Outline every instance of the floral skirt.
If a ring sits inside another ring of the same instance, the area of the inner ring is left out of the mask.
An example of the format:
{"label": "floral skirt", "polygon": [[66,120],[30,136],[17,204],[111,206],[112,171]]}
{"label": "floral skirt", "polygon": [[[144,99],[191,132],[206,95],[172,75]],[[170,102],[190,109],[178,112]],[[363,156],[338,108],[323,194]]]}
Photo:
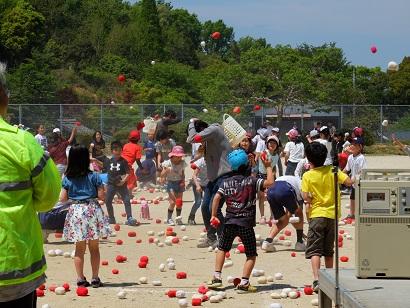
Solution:
{"label": "floral skirt", "polygon": [[66,217],[63,234],[64,239],[70,242],[75,242],[91,240],[95,240],[100,238],[110,236],[111,231],[108,220],[97,200],[91,199],[84,201],[78,201],[71,204]]}

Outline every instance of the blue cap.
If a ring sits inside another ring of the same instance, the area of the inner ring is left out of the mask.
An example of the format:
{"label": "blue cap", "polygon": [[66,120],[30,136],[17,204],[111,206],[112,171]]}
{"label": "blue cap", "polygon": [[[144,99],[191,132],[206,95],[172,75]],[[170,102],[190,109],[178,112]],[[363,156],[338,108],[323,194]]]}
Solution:
{"label": "blue cap", "polygon": [[237,171],[238,170],[240,166],[249,164],[248,163],[248,157],[246,153],[243,149],[235,149],[227,155],[227,159],[233,171]]}

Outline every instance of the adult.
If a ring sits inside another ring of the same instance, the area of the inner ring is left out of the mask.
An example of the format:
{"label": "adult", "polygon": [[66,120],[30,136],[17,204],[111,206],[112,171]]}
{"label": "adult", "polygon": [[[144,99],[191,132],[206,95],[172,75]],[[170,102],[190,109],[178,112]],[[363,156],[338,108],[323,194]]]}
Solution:
{"label": "adult", "polygon": [[61,186],[61,182],[56,167],[30,133],[12,126],[5,122],[8,103],[8,93],[5,80],[5,65],[0,63],[0,181],[0,257],[1,261],[0,272],[0,306],[5,308],[18,307],[36,307],[36,288],[45,282],[46,261],[43,250],[42,233],[37,213],[47,211],[57,202]]}
{"label": "adult", "polygon": [[[96,169],[99,169],[103,167],[107,163],[108,159],[106,155],[105,155],[103,151],[106,147],[105,141],[103,138],[101,131],[95,131],[92,137],[92,140],[90,144],[89,149],[91,156],[91,161],[92,161],[99,167]],[[94,171],[99,171],[99,170],[95,170],[95,165],[94,167]]]}
{"label": "adult", "polygon": [[52,137],[48,149],[50,156],[56,165],[61,177],[62,177],[66,169],[67,165],[67,155],[66,151],[68,147],[73,141],[75,137],[77,130],[77,126],[74,126],[70,135],[69,139],[63,139],[60,128],[54,128]]}
{"label": "adult", "polygon": [[172,135],[173,131],[169,131],[169,130],[168,126],[171,125],[179,123],[182,119],[177,118],[176,113],[172,110],[167,110],[164,114],[160,121],[157,123],[156,132],[156,139],[157,141],[161,140],[159,138],[160,132],[165,132],[170,138]]}
{"label": "adult", "polygon": [[221,210],[224,201],[222,198],[218,212],[218,218],[221,223],[216,230],[210,223],[211,215],[211,210],[213,199],[223,180],[228,176],[231,171],[230,165],[227,160],[227,155],[232,149],[221,125],[216,123],[208,125],[208,123],[198,119],[191,119],[188,129],[188,134],[187,143],[202,143],[204,147],[204,157],[207,169],[208,183],[205,189],[201,208],[203,219],[207,232],[207,237],[206,241],[198,244],[198,248],[216,247],[217,243],[217,234],[219,238],[222,232],[224,219]]}

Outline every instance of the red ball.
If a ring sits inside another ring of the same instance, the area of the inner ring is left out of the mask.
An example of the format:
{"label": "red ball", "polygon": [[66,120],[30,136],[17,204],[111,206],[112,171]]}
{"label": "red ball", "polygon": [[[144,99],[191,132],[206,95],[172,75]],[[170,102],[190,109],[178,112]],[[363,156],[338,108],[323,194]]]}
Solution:
{"label": "red ball", "polygon": [[123,243],[124,242],[120,239],[119,238],[116,242],[117,245],[122,245]]}
{"label": "red ball", "polygon": [[128,233],[128,237],[136,237],[136,232],[134,231],[129,231]]}
{"label": "red ball", "polygon": [[146,268],[147,267],[147,263],[145,262],[139,262],[138,265],[139,268]]}
{"label": "red ball", "polygon": [[136,200],[131,200],[131,204],[138,204],[138,201]]}
{"label": "red ball", "polygon": [[205,294],[204,294],[201,299],[203,303],[204,302],[209,300],[209,297]]}
{"label": "red ball", "polygon": [[[157,224],[161,224],[162,220],[161,222],[161,219],[157,218],[156,221]],[[155,202],[154,201],[154,203],[155,203]]]}
{"label": "red ball", "polygon": [[291,236],[291,231],[289,230],[285,230],[284,234],[286,235],[284,236]]}
{"label": "red ball", "polygon": [[116,258],[116,262],[121,263],[125,261],[124,256],[120,255],[117,255]]}
{"label": "red ball", "polygon": [[238,106],[237,106],[233,108],[233,113],[239,114],[241,111],[240,107]]}
{"label": "red ball", "polygon": [[233,281],[233,283],[235,287],[239,285],[241,281],[241,279],[239,278],[235,278]]}
{"label": "red ball", "polygon": [[88,289],[85,287],[78,287],[76,291],[77,295],[80,296],[87,296],[88,294]]}
{"label": "red ball", "polygon": [[118,232],[119,230],[120,232],[120,225],[119,224],[115,224],[114,226],[114,230]]}
{"label": "red ball", "polygon": [[141,239],[137,239],[136,242],[137,244],[142,243],[142,240]]}
{"label": "red ball", "polygon": [[239,244],[237,247],[237,249],[238,249],[240,253],[245,253],[245,248],[243,244]]}
{"label": "red ball", "polygon": [[178,237],[174,237],[173,239],[172,237],[172,243],[174,244],[178,244],[179,242],[179,238]]}
{"label": "red ball", "polygon": [[167,294],[169,298],[174,298],[176,297],[176,293],[177,291],[173,289],[169,290],[168,290]]}
{"label": "red ball", "polygon": [[38,289],[43,290],[47,289],[46,288],[45,284],[41,284],[43,285],[40,285]]}
{"label": "red ball", "polygon": [[141,256],[140,258],[140,262],[143,262],[148,263],[149,261],[149,260],[148,256]]}
{"label": "red ball", "polygon": [[81,126],[81,122],[80,121],[76,121],[75,124],[77,126]]}
{"label": "red ball", "polygon": [[346,256],[341,256],[340,259],[341,262],[348,262],[349,260],[350,259]]}
{"label": "red ball", "polygon": [[167,227],[166,231],[168,231],[173,232],[173,228],[171,227]]}
{"label": "red ball", "polygon": [[148,240],[148,241],[150,244],[154,242],[154,238],[153,237],[149,237]]}
{"label": "red ball", "polygon": [[191,303],[193,307],[194,306],[201,306],[202,302],[202,299],[198,298],[193,298]]}
{"label": "red ball", "polygon": [[294,252],[292,252],[291,255],[291,257],[296,257],[296,253]]}
{"label": "red ball", "polygon": [[184,272],[177,272],[176,274],[176,278],[179,279],[185,279],[187,278],[187,274]]}
{"label": "red ball", "polygon": [[197,169],[197,165],[195,163],[191,163],[190,167],[192,167],[190,168],[194,170]]}
{"label": "red ball", "polygon": [[64,283],[63,286],[66,292],[70,291],[70,285],[68,283]]}
{"label": "red ball", "polygon": [[120,74],[117,78],[119,82],[123,83],[124,81],[125,83],[126,77],[122,74]]}
{"label": "red ball", "polygon": [[339,230],[339,234],[344,234],[345,232],[345,230]]}
{"label": "red ball", "polygon": [[259,111],[261,108],[261,106],[259,105],[255,105],[254,107],[254,111]]}
{"label": "red ball", "polygon": [[160,200],[157,199],[153,200],[153,204],[157,205],[158,203],[159,205],[159,201]]}
{"label": "red ball", "polygon": [[341,242],[343,241],[343,236],[342,235],[338,235],[338,241]]}
{"label": "red ball", "polygon": [[279,235],[279,240],[285,240],[285,236],[281,235],[280,237]]}
{"label": "red ball", "polygon": [[198,293],[202,294],[206,294],[209,290],[206,286],[202,285],[198,288]]}
{"label": "red ball", "polygon": [[230,252],[229,251],[225,253],[225,257],[229,259],[230,257]]}
{"label": "red ball", "polygon": [[215,33],[214,31],[211,35],[211,38],[215,40],[219,40],[221,37],[221,33],[217,31]]}
{"label": "red ball", "polygon": [[341,248],[343,247],[343,241],[339,241],[338,243],[338,247]]}
{"label": "red ball", "polygon": [[312,295],[314,291],[313,290],[310,286],[309,287],[305,287],[304,290],[305,295]]}
{"label": "red ball", "polygon": [[150,188],[149,191],[150,193],[154,193],[155,191],[155,189],[154,188]]}
{"label": "red ball", "polygon": [[119,274],[119,270],[117,269],[112,269],[112,274],[116,275]]}
{"label": "red ball", "polygon": [[377,47],[375,46],[371,46],[371,48],[370,49],[373,54],[375,54],[377,51]]}
{"label": "red ball", "polygon": [[108,265],[108,261],[107,260],[103,260],[101,263],[102,266],[107,266]]}
{"label": "red ball", "polygon": [[55,234],[55,238],[62,238],[62,235],[64,234],[57,232]]}
{"label": "red ball", "polygon": [[38,288],[37,287],[36,292],[37,297],[43,297],[45,294],[44,290]]}

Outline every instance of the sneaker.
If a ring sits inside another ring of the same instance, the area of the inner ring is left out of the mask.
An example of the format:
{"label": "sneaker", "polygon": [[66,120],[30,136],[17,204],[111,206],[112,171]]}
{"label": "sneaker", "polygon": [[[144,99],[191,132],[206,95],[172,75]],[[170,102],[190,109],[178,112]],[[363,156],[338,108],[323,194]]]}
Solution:
{"label": "sneaker", "polygon": [[274,243],[270,243],[265,240],[265,241],[262,242],[262,244],[261,249],[266,252],[275,252],[276,250],[275,245],[274,247]]}
{"label": "sneaker", "polygon": [[188,225],[196,225],[196,223],[194,219],[188,219]]}
{"label": "sneaker", "polygon": [[177,217],[176,217],[175,221],[177,225],[183,225],[182,218],[183,217],[179,216]]}
{"label": "sneaker", "polygon": [[171,226],[175,226],[175,224],[173,220],[174,219],[168,219],[167,222],[168,225]]}
{"label": "sneaker", "polygon": [[350,220],[355,220],[355,215],[349,215],[351,214],[347,215],[344,219],[341,220],[345,221]]}
{"label": "sneaker", "polygon": [[218,241],[216,239],[214,240],[207,239],[205,242],[199,243],[197,244],[197,248],[206,248],[210,247],[210,246],[214,248],[217,247],[218,243]]}
{"label": "sneaker", "polygon": [[96,277],[98,278],[92,279],[91,284],[92,287],[94,288],[98,288],[103,286],[103,284],[100,279],[101,278]]}
{"label": "sneaker", "polygon": [[318,280],[314,280],[312,284],[312,287],[315,293],[318,293],[319,289],[319,284]]}
{"label": "sneaker", "polygon": [[137,220],[135,218],[131,217],[129,217],[125,223],[127,225],[132,226],[136,226],[137,224]]}
{"label": "sneaker", "polygon": [[220,279],[213,277],[212,280],[207,283],[207,287],[210,289],[212,289],[221,288],[222,286],[222,279]]}
{"label": "sneaker", "polygon": [[248,284],[244,285],[239,284],[236,289],[236,290],[238,294],[251,293],[257,292],[257,288],[253,286],[252,287],[248,281]]}
{"label": "sneaker", "polygon": [[90,285],[90,284],[86,279],[86,277],[85,277],[81,279],[77,279],[77,286],[80,287],[80,286],[83,287],[89,287]]}
{"label": "sneaker", "polygon": [[265,225],[267,222],[265,217],[263,215],[260,219],[259,224],[261,225]]}
{"label": "sneaker", "polygon": [[306,250],[306,245],[302,242],[296,242],[295,247],[295,251],[297,251],[302,252]]}

